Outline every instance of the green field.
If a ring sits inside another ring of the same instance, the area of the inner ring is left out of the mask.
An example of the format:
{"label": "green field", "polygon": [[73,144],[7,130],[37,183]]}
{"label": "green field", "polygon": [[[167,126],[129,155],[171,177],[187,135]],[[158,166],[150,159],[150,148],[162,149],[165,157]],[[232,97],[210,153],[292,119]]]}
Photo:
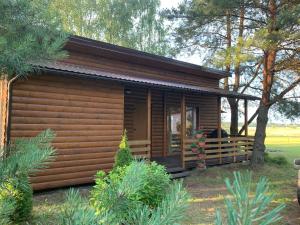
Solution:
{"label": "green field", "polygon": [[[292,163],[295,158],[300,158],[300,127],[292,127],[286,126],[288,127],[268,127],[267,129],[266,146],[270,154],[275,156],[276,155],[284,155]],[[250,127],[249,130],[250,135],[254,135],[254,128]]]}

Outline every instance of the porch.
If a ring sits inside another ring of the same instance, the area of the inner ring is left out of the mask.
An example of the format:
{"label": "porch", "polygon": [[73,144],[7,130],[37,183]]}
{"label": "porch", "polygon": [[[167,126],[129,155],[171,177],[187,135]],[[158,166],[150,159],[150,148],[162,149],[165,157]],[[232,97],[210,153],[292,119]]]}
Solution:
{"label": "porch", "polygon": [[179,168],[187,169],[195,167],[197,158],[196,154],[190,150],[190,144],[196,141],[193,136],[194,131],[200,128],[206,132],[209,136],[206,140],[205,152],[206,154],[206,164],[210,166],[246,161],[251,158],[253,143],[253,137],[248,136],[248,128],[247,124],[248,118],[248,100],[244,98],[244,131],[243,135],[237,136],[224,136],[221,127],[221,97],[224,96],[209,94],[205,95],[201,94],[185,92],[179,92],[167,90],[162,90],[129,86],[126,86],[124,90],[124,127],[127,131],[130,145],[133,154],[137,157],[143,158],[163,164],[168,168]]}

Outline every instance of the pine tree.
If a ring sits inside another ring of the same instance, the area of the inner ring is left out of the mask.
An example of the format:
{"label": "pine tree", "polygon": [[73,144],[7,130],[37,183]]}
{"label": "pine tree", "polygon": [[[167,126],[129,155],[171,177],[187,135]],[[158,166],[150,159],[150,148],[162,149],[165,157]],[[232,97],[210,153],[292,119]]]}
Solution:
{"label": "pine tree", "polygon": [[234,172],[234,179],[232,184],[228,178],[225,181],[227,189],[233,198],[225,197],[225,201],[226,213],[227,215],[225,224],[220,211],[218,210],[216,214],[216,220],[215,225],[222,225],[224,224],[229,225],[250,225],[254,224],[263,225],[274,224],[281,219],[280,212],[286,205],[282,204],[272,209],[269,209],[270,205],[274,198],[274,195],[268,194],[269,188],[268,180],[264,177],[260,178],[259,182],[257,183],[255,192],[253,197],[251,197],[253,184],[251,171],[243,174],[239,172]]}
{"label": "pine tree", "polygon": [[121,140],[121,141],[119,145],[119,149],[115,157],[115,161],[114,168],[126,166],[130,164],[133,160],[133,158],[128,142],[127,132],[128,131],[124,130]]}
{"label": "pine tree", "polygon": [[0,0],[0,13],[1,17],[0,22],[0,78],[6,77],[10,78],[14,76],[18,76],[25,75],[34,69],[33,63],[56,59],[64,57],[67,53],[60,51],[66,40],[66,34],[60,30],[60,23],[57,16],[54,11],[50,11],[49,7],[50,1],[46,0],[31,1],[25,0]]}

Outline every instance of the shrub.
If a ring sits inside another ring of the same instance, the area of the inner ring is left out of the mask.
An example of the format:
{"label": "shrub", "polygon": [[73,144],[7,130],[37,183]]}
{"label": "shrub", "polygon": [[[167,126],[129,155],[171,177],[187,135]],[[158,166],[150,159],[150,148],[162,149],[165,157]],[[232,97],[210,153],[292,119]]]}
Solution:
{"label": "shrub", "polygon": [[150,206],[151,207],[157,207],[158,205],[166,194],[170,184],[170,176],[166,171],[164,166],[160,165],[159,165],[155,162],[151,162],[150,164],[146,164],[146,172],[145,170],[146,176],[144,182],[144,187],[138,192],[137,199],[145,204]]}
{"label": "shrub", "polygon": [[128,165],[133,161],[133,157],[131,153],[130,146],[129,148],[127,134],[126,130],[125,130],[122,136],[121,141],[119,145],[119,149],[115,157],[115,161],[114,168],[119,167],[127,166]]}
{"label": "shrub", "polygon": [[54,152],[53,148],[51,147],[50,143],[54,136],[53,132],[48,130],[38,135],[37,137],[25,139],[19,139],[5,149],[6,157],[0,161],[0,208],[5,207],[7,201],[13,207],[9,209],[10,215],[6,214],[10,221],[20,222],[29,217],[32,209],[32,190],[28,180],[29,173],[35,172],[44,167],[46,161],[50,159]]}
{"label": "shrub", "polygon": [[[259,182],[257,183],[255,192],[253,197],[250,197],[251,193],[251,188],[253,184],[252,179],[252,174],[248,172],[242,176],[240,172],[234,172],[234,179],[232,183],[230,181],[227,177],[225,181],[227,189],[231,194],[233,199],[226,197],[225,200],[225,206],[227,215],[226,222],[227,225],[234,225],[238,224],[243,225],[260,224],[258,225],[267,224],[271,224],[277,222],[281,219],[280,212],[285,206],[282,204],[272,209],[268,209],[270,205],[274,198],[274,195],[268,194],[269,188],[268,180],[264,177],[260,178]],[[218,209],[216,215],[216,220],[215,224],[220,225],[224,224],[222,218],[221,214]]]}
{"label": "shrub", "polygon": [[[149,222],[150,215],[157,219],[161,216],[166,215],[177,214],[177,210],[179,209],[185,208],[187,204],[186,202],[187,194],[180,184],[171,184],[168,173],[166,174],[164,167],[160,166],[155,163],[148,164],[144,162],[139,162],[133,161],[130,165],[123,167],[119,167],[115,170],[111,172],[106,176],[104,172],[97,172],[96,184],[91,194],[91,203],[98,215],[103,220],[103,224],[154,224]],[[183,212],[181,212],[173,219],[175,220],[181,218]],[[173,204],[168,206],[167,202]]]}
{"label": "shrub", "polygon": [[15,207],[14,208],[11,212],[10,217],[13,221],[18,222],[20,222],[26,219],[27,219],[31,212],[32,208],[32,196],[33,194],[29,184],[28,178],[24,176],[24,177],[17,179],[13,179],[13,178],[2,183],[0,189],[0,204],[7,201],[13,203]]}
{"label": "shrub", "polygon": [[285,166],[289,164],[288,160],[283,156],[275,156],[271,157],[268,153],[265,153],[264,158],[265,162],[276,165],[281,166]]}

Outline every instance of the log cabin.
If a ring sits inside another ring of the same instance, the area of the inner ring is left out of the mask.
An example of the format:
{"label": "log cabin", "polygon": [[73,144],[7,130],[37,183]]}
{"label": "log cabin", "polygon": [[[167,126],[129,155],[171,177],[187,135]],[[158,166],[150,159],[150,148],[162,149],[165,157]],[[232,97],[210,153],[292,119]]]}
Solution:
{"label": "log cabin", "polygon": [[1,98],[1,125],[0,129],[2,145],[20,137],[32,137],[44,130],[50,128],[55,131],[56,137],[53,143],[57,153],[55,159],[48,167],[30,178],[34,190],[39,190],[91,183],[94,179],[95,173],[99,170],[109,171],[113,167],[114,159],[123,130],[127,130],[131,150],[136,157],[141,157],[164,164],[177,172],[176,168],[187,169],[193,167],[197,158],[195,154],[190,151],[189,147],[193,140],[192,132],[200,127],[208,134],[217,130],[217,137],[208,138],[206,146],[207,163],[211,165],[238,162],[250,159],[253,139],[248,136],[247,125],[244,135],[221,137],[221,98],[229,98],[240,99],[245,102],[245,122],[247,122],[247,101],[258,99],[252,96],[223,90],[219,86],[220,80],[229,76],[225,72],[110,44],[77,36],[71,36],[64,47],[69,56],[65,59],[54,62],[47,62],[34,65],[39,69],[25,78],[19,78],[9,81],[1,80],[0,90]]}

